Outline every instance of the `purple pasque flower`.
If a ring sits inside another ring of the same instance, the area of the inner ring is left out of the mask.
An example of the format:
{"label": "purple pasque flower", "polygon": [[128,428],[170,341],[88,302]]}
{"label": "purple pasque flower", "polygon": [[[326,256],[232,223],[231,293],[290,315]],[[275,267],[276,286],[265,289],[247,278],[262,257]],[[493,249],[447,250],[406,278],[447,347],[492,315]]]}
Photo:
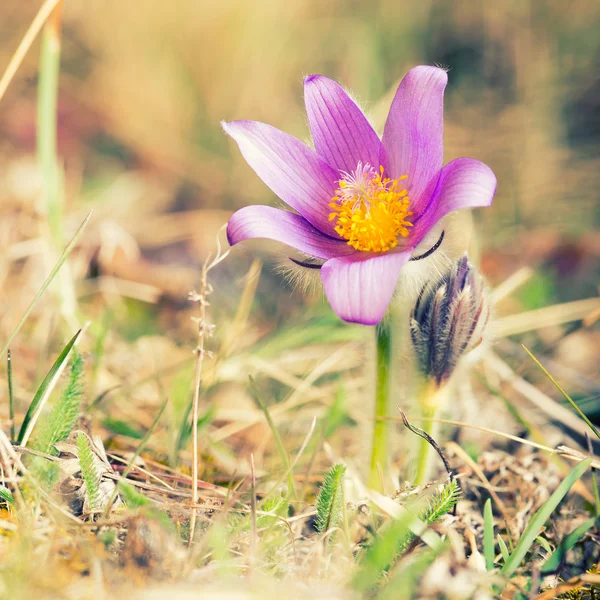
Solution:
{"label": "purple pasque flower", "polygon": [[231,246],[249,238],[266,238],[287,244],[311,258],[322,260],[321,277],[327,299],[335,312],[345,321],[374,325],[381,321],[393,296],[401,270],[421,240],[443,216],[454,210],[491,205],[497,181],[490,168],[475,159],[459,158],[443,166],[443,95],[447,80],[447,73],[440,68],[420,66],[409,71],[400,84],[393,100],[381,140],[358,106],[336,82],[317,74],[305,78],[305,103],[315,150],[297,139],[266,124],[250,121],[223,122],[224,130],[237,142],[245,159],[267,186],[296,212],[290,212],[267,206],[251,206],[240,209],[229,220],[227,234]]}

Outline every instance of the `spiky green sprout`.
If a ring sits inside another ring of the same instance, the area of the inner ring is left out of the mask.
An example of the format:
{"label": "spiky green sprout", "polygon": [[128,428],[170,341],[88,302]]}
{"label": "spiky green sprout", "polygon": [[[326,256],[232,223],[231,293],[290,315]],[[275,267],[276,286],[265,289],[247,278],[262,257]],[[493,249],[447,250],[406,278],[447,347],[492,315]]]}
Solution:
{"label": "spiky green sprout", "polygon": [[[343,489],[343,483],[346,467],[341,464],[336,464],[330,469],[325,478],[321,487],[317,501],[317,513],[316,526],[319,532],[325,533],[340,527],[343,523],[344,500]],[[329,540],[333,540],[334,534],[331,532]]]}
{"label": "spiky green sprout", "polygon": [[93,453],[89,439],[83,432],[79,432],[76,443],[81,474],[85,487],[90,511],[97,511],[100,507],[100,479],[101,477],[94,459]]}

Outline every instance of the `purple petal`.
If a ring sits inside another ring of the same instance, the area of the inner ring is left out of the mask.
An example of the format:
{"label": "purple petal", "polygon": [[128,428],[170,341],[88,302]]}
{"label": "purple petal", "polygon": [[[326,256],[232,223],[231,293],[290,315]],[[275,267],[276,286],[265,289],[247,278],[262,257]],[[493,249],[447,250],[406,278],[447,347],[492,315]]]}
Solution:
{"label": "purple petal", "polygon": [[355,170],[358,162],[368,163],[377,170],[379,166],[381,142],[378,136],[361,110],[339,84],[328,78],[317,75],[310,75],[305,80],[304,95],[308,119],[316,151],[328,163],[340,171],[350,172]]}
{"label": "purple petal", "polygon": [[481,162],[471,158],[459,158],[452,161],[442,169],[438,183],[430,202],[425,211],[416,222],[411,232],[411,241],[413,245],[419,242],[426,233],[444,216],[450,212],[461,209],[483,207],[491,205],[496,189],[496,177],[490,168]]}
{"label": "purple petal", "polygon": [[321,231],[338,238],[334,230],[334,224],[329,221],[330,209],[328,205],[334,195],[339,177],[338,173],[318,156],[314,151],[297,139],[273,127],[262,123],[250,121],[237,121],[222,124],[223,128],[238,144],[245,159],[263,181],[268,186],[285,202]]}
{"label": "purple petal", "polygon": [[305,220],[302,216],[275,208],[266,206],[249,206],[236,211],[229,220],[227,226],[227,235],[230,245],[234,245],[244,240],[252,238],[264,238],[283,243],[313,257],[325,259],[352,254],[355,250],[344,242],[332,239],[324,235]]}
{"label": "purple petal", "polygon": [[326,262],[320,271],[326,296],[334,312],[346,321],[369,325],[375,325],[381,321],[392,298],[401,269],[411,256],[409,251],[365,256],[356,255],[332,259]]}
{"label": "purple petal", "polygon": [[383,141],[389,163],[389,173],[392,178],[408,175],[407,185],[413,211],[417,216],[424,209],[436,184],[443,161],[443,96],[447,81],[447,73],[438,67],[420,66],[409,71],[400,84],[392,103],[384,130]]}

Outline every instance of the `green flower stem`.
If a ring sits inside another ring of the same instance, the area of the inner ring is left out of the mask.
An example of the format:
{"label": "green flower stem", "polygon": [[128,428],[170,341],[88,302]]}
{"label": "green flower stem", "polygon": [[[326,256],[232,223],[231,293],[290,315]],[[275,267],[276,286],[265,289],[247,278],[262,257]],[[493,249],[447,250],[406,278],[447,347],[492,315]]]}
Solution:
{"label": "green flower stem", "polygon": [[[428,419],[436,419],[439,409],[443,401],[443,388],[438,388],[434,382],[426,381],[421,386],[419,398],[422,416]],[[426,484],[430,475],[431,465],[431,458],[433,449],[426,439],[419,438],[418,452],[417,457],[417,469],[414,484],[421,486]],[[436,439],[438,434],[439,424],[431,420],[423,421],[422,429],[433,438]]]}
{"label": "green flower stem", "polygon": [[[49,256],[64,246],[65,233],[63,228],[64,196],[64,171],[58,155],[57,143],[58,119],[58,100],[61,50],[61,22],[62,0],[59,0],[45,24],[42,35],[38,85],[36,133],[38,162],[43,178],[43,196],[46,210],[52,250]],[[61,303],[61,310],[70,331],[78,327],[76,295],[68,261],[59,273],[57,289]]]}
{"label": "green flower stem", "polygon": [[50,16],[44,28],[42,36],[38,91],[37,118],[37,150],[39,162],[44,179],[44,194],[49,223],[54,242],[58,245],[63,245],[62,233],[62,224],[63,200],[61,192],[61,176],[57,153],[57,124],[58,88],[60,65],[61,37],[60,28],[61,14],[61,3],[59,3]]}
{"label": "green flower stem", "polygon": [[385,474],[387,469],[388,447],[388,436],[389,424],[387,420],[390,390],[390,368],[392,352],[392,324],[388,318],[376,328],[376,388],[374,418],[371,458],[369,480],[369,488],[382,492],[382,486],[380,471]]}

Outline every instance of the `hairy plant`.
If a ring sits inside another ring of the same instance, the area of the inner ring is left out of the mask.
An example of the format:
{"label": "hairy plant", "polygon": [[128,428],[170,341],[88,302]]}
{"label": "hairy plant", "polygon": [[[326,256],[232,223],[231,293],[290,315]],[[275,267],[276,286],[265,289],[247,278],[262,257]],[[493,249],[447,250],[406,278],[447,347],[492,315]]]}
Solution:
{"label": "hairy plant", "polygon": [[78,351],[74,350],[73,359],[68,384],[59,400],[55,403],[49,415],[41,427],[34,441],[34,449],[44,453],[54,455],[58,454],[55,448],[55,444],[66,439],[74,429],[79,416],[81,400],[84,388],[83,373],[83,361]]}
{"label": "hairy plant", "polygon": [[88,438],[84,433],[80,432],[77,437],[76,443],[81,474],[85,487],[88,500],[88,504],[91,510],[96,510],[100,508],[100,474],[95,463],[92,449]]}
{"label": "hairy plant", "polygon": [[323,482],[317,501],[317,512],[316,527],[322,534],[338,526],[342,523],[343,517],[343,480],[346,468],[343,464],[335,464],[327,474]]}
{"label": "hairy plant", "polygon": [[118,484],[118,491],[122,499],[127,506],[129,508],[133,509],[149,505],[151,503],[149,499],[135,489],[135,487],[121,480]]}
{"label": "hairy plant", "polygon": [[[428,526],[438,521],[452,510],[460,498],[461,490],[454,478],[429,500],[428,507],[421,512],[419,519]],[[401,539],[398,545],[398,554],[402,554],[410,545],[415,540],[415,536],[412,532],[408,532]]]}

